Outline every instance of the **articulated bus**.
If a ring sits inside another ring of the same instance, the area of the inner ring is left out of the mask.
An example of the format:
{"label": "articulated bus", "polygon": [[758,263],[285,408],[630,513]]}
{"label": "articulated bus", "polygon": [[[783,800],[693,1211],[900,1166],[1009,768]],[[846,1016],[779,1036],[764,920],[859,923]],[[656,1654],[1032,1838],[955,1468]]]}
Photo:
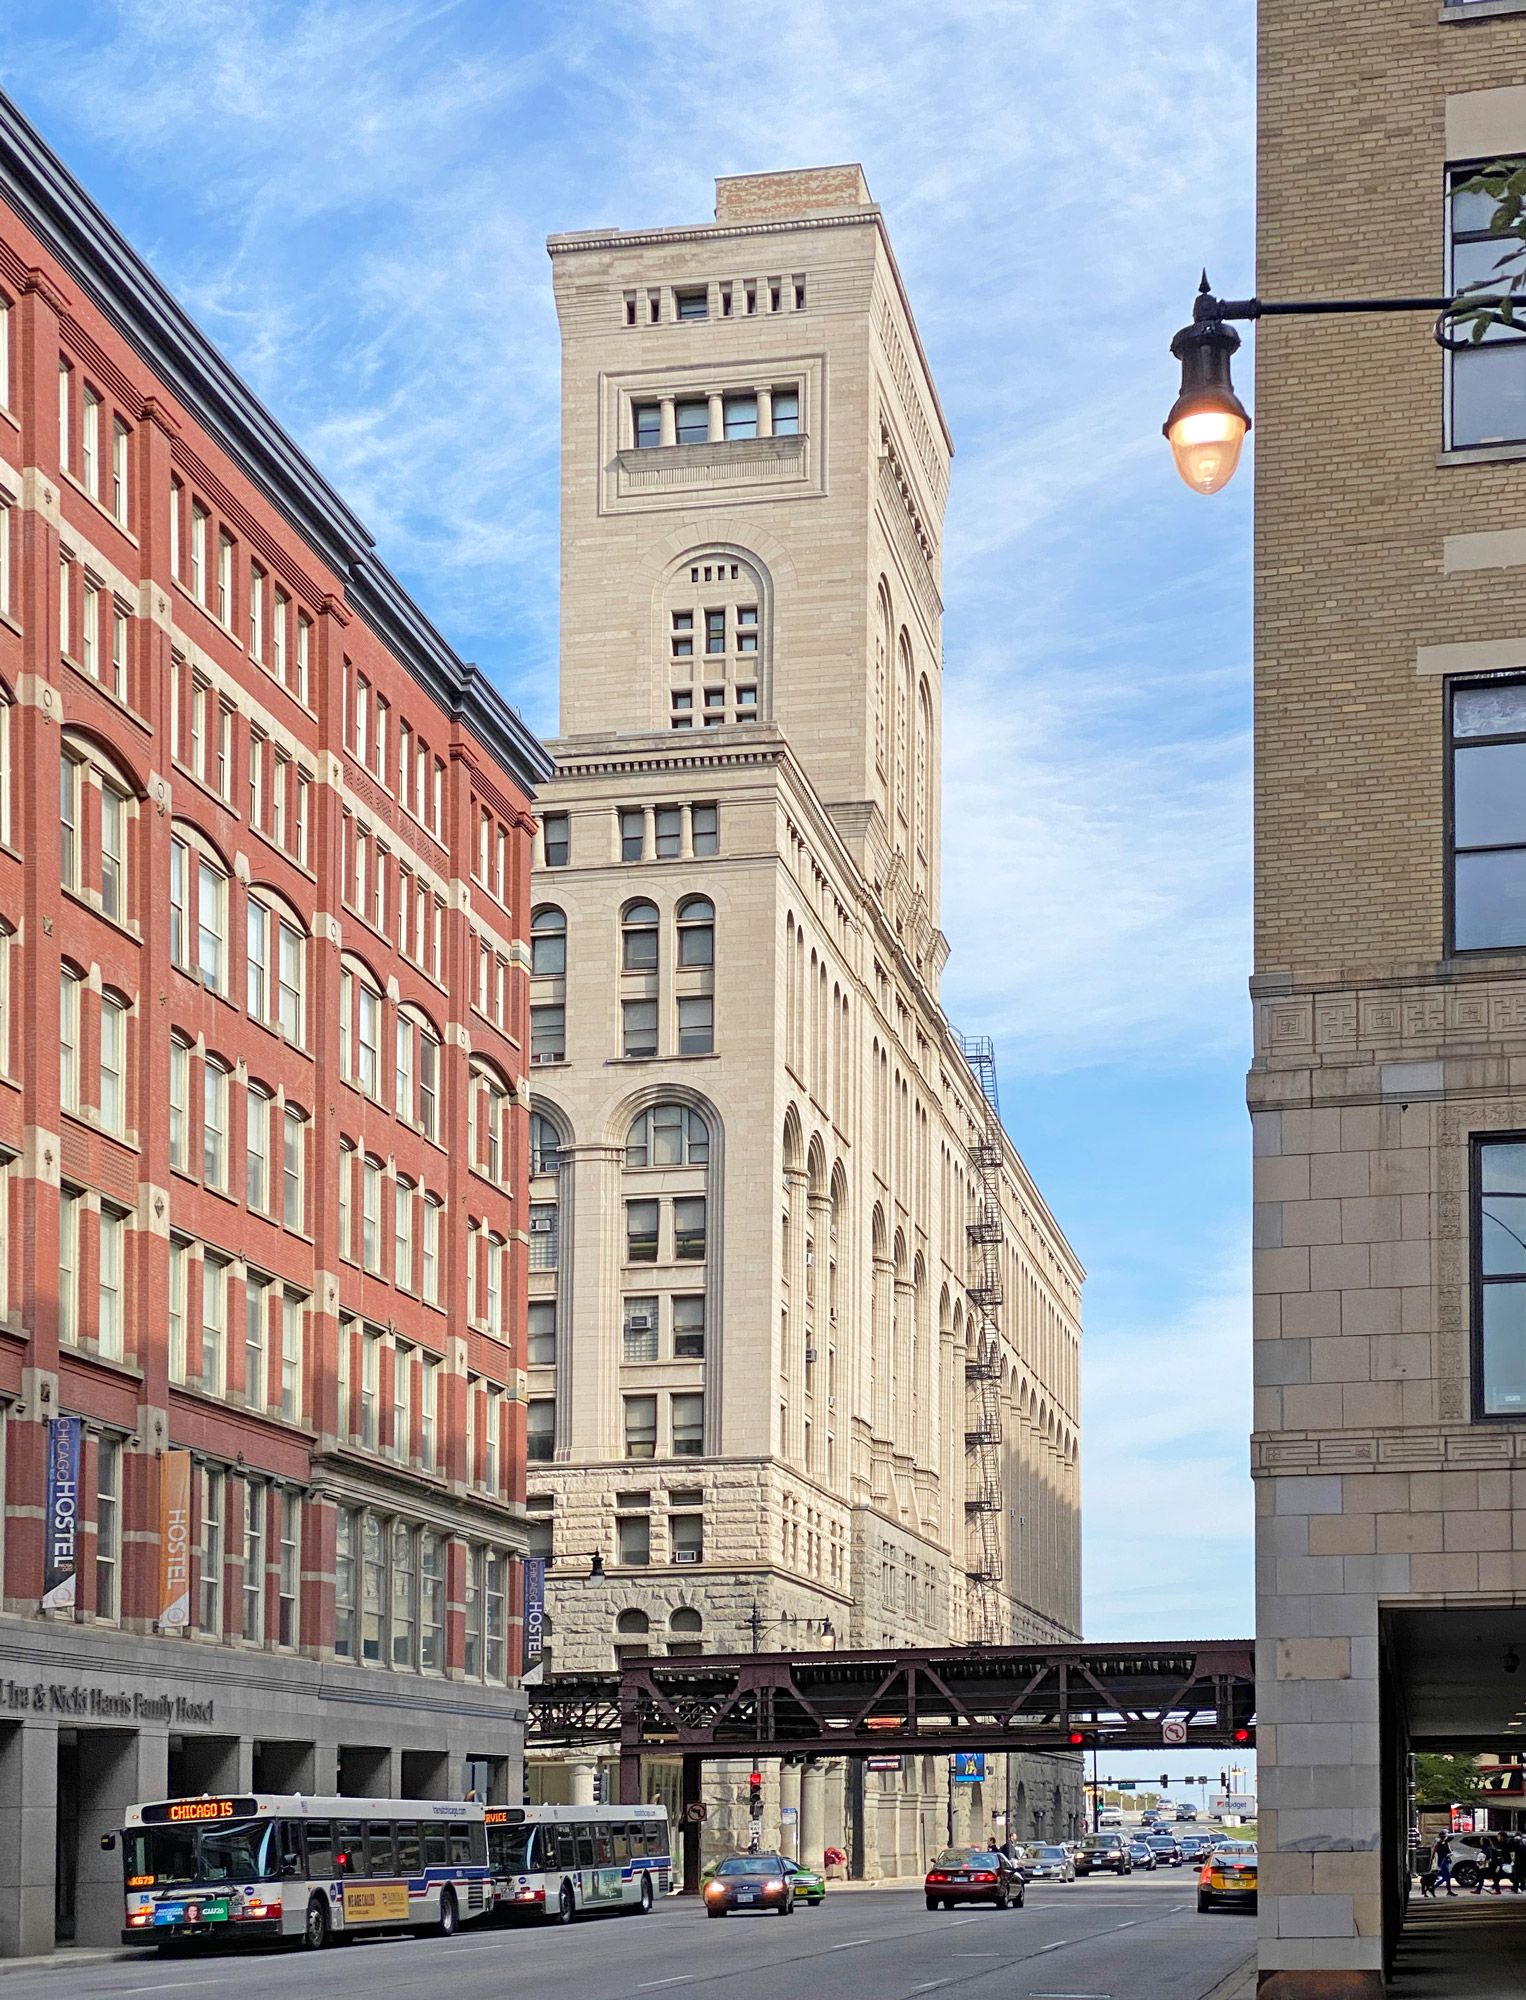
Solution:
{"label": "articulated bus", "polygon": [[487,1914],[493,1903],[482,1803],[259,1794],[181,1798],[134,1805],[127,1811],[124,1840],[125,1945],[259,1938],[300,1940],[316,1951],[337,1938],[411,1928],[451,1936],[463,1920]]}
{"label": "articulated bus", "polygon": [[664,1805],[487,1807],[485,1814],[494,1907],[498,1912],[553,1918],[568,1924],[582,1912],[650,1911],[655,1897],[668,1894],[672,1867],[668,1818]]}

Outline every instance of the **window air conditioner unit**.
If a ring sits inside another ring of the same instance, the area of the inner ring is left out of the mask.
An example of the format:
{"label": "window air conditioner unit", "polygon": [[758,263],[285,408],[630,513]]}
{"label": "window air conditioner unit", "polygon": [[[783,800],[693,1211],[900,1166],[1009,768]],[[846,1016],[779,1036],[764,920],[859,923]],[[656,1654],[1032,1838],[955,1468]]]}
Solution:
{"label": "window air conditioner unit", "polygon": [[543,1052],[532,1055],[532,1064],[544,1064],[558,1062],[565,1059],[562,1055]]}
{"label": "window air conditioner unit", "polygon": [[698,1562],[701,1558],[701,1552],[697,1550],[675,1550],[674,1559],[676,1563],[691,1563]]}
{"label": "window air conditioner unit", "polygon": [[650,1330],[653,1324],[651,1315],[642,1314],[630,1316],[625,1323],[627,1330],[636,1331]]}
{"label": "window air conditioner unit", "polygon": [[552,1233],[553,1224],[550,1218],[540,1217],[532,1217],[530,1224],[530,1233]]}
{"label": "window air conditioner unit", "polygon": [[817,1350],[813,1347],[807,1347],[805,1350],[805,1359],[808,1364],[812,1364],[816,1362],[817,1358]]}

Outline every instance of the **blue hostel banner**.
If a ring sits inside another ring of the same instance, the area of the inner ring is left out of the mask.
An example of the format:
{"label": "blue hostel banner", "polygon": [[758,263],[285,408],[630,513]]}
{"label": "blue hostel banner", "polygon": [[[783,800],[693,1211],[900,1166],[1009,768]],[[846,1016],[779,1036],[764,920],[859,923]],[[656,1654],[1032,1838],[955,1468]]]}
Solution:
{"label": "blue hostel banner", "polygon": [[45,1529],[46,1535],[44,1591],[41,1603],[43,1609],[69,1609],[75,1607],[81,1440],[81,1421],[77,1416],[51,1419],[49,1430]]}
{"label": "blue hostel banner", "polygon": [[524,1590],[523,1594],[522,1661],[521,1680],[523,1684],[537,1684],[542,1678],[543,1658],[545,1560],[541,1558],[526,1558],[523,1563]]}

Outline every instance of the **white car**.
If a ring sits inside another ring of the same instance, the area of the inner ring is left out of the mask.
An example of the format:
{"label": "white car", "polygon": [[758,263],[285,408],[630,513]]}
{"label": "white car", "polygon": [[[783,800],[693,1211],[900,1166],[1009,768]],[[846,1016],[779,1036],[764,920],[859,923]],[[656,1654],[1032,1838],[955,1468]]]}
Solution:
{"label": "white car", "polygon": [[1034,1843],[1026,1846],[1021,1852],[1018,1863],[1024,1875],[1030,1880],[1053,1880],[1069,1883],[1075,1880],[1074,1864],[1065,1846]]}

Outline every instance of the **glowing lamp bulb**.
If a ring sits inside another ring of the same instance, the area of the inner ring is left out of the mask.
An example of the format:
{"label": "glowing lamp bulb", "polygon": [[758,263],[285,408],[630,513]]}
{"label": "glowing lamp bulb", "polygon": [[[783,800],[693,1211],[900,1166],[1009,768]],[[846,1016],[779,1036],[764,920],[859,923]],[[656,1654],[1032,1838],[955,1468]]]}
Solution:
{"label": "glowing lamp bulb", "polygon": [[1184,482],[1194,491],[1206,495],[1217,493],[1228,483],[1237,468],[1247,428],[1244,416],[1222,408],[1185,413],[1169,426],[1168,437],[1177,470]]}

